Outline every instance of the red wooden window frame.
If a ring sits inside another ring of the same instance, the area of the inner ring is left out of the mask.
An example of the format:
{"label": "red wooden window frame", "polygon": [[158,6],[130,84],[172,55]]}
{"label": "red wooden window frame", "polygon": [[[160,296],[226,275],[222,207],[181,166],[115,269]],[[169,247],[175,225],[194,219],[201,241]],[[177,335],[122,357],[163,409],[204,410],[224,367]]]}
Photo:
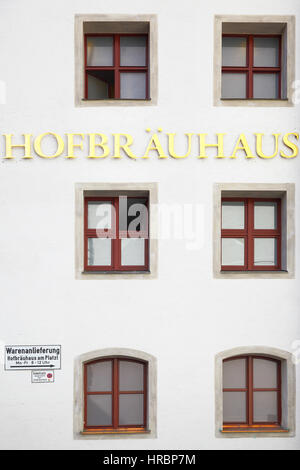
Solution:
{"label": "red wooden window frame", "polygon": [[[282,39],[281,35],[277,35],[275,34],[271,35],[255,34],[223,34],[222,37],[237,37],[246,38],[247,41],[246,58],[247,61],[246,66],[222,66],[222,73],[246,73],[246,98],[243,99],[258,99],[253,97],[253,77],[254,73],[278,73],[278,84],[277,97],[274,99],[281,99],[282,94],[281,90],[282,84]],[[258,37],[271,38],[279,38],[278,63],[278,67],[254,67],[254,38]]]}
{"label": "red wooden window frame", "polygon": [[[149,37],[147,33],[140,34],[128,33],[117,34],[101,33],[86,33],[84,36],[84,44],[85,84],[85,99],[88,99],[88,72],[93,71],[112,71],[114,74],[114,93],[111,87],[109,87],[109,99],[129,99],[120,97],[120,75],[123,71],[125,73],[127,72],[146,73],[146,83],[145,98],[140,100],[145,100],[149,99]],[[125,36],[146,37],[146,66],[120,66],[120,38]],[[100,36],[105,37],[113,37],[113,66],[87,66],[87,37],[98,37]]]}
{"label": "red wooden window frame", "polygon": [[[276,271],[281,270],[281,199],[257,198],[228,198],[224,197],[221,202],[244,202],[244,210],[245,214],[244,229],[225,229],[221,228],[221,260],[222,258],[222,238],[243,238],[245,250],[244,265],[240,266],[222,265],[221,268],[222,271]],[[254,238],[275,238],[277,241],[277,265],[273,266],[254,266]],[[254,206],[255,202],[273,202],[277,203],[277,225],[276,229],[254,229]]]}
{"label": "red wooden window frame", "polygon": [[[84,429],[90,431],[94,430],[111,431],[147,431],[147,421],[148,381],[148,363],[145,361],[133,358],[128,358],[123,356],[121,357],[107,357],[90,361],[84,364]],[[91,426],[87,425],[87,399],[88,395],[112,395],[112,426],[95,425]],[[122,394],[136,394],[143,395],[143,424],[119,425],[119,396]],[[88,391],[87,376],[87,369],[89,365],[101,362],[106,362],[108,361],[112,362],[112,384],[111,391]],[[133,390],[119,391],[119,365],[120,361],[132,362],[142,364],[144,368],[143,375],[143,390]]]}
{"label": "red wooden window frame", "polygon": [[[111,272],[148,271],[149,269],[149,198],[145,196],[142,197],[146,199],[148,212],[147,229],[146,231],[119,231],[119,198],[123,196],[118,196],[116,197],[85,197],[84,204],[84,270],[94,272],[100,271]],[[97,201],[108,202],[112,204],[114,208],[114,212],[112,215],[112,225],[111,229],[92,229],[88,227],[88,204],[90,201],[97,202]],[[111,238],[111,265],[106,266],[88,265],[88,238],[97,238]],[[143,238],[145,243],[144,252],[144,265],[137,265],[123,266],[121,263],[121,240],[128,238]],[[127,197],[131,199],[140,198],[140,196],[134,196],[128,195]]]}
{"label": "red wooden window frame", "polygon": [[[246,422],[223,422],[223,429],[230,428],[280,428],[282,419],[281,388],[281,361],[277,359],[264,356],[254,355],[241,355],[222,360],[224,362],[233,361],[239,359],[246,359],[246,387],[242,388],[223,388],[223,392],[246,392]],[[273,422],[254,422],[254,392],[272,392],[277,392],[277,421]],[[261,359],[271,361],[277,363],[277,388],[254,388],[253,375],[253,359]]]}

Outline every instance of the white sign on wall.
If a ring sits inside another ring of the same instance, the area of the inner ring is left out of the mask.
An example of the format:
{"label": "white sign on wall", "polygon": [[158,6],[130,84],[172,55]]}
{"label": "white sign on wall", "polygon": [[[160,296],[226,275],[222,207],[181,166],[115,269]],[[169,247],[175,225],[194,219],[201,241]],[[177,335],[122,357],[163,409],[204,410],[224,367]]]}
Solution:
{"label": "white sign on wall", "polygon": [[31,373],[31,382],[34,383],[53,383],[54,381],[54,371],[50,371],[36,370],[38,371],[32,370]]}
{"label": "white sign on wall", "polygon": [[5,370],[21,370],[48,369],[52,370],[61,368],[61,345],[12,345],[10,346],[5,346]]}

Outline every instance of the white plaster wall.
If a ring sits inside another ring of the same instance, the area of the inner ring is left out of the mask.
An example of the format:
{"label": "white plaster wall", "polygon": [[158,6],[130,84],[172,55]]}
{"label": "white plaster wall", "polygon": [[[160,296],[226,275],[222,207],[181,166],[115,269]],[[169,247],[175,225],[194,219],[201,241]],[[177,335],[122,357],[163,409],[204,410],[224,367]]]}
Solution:
{"label": "white plaster wall", "polygon": [[[278,158],[267,162],[260,159],[214,160],[212,151],[210,159],[200,161],[192,157],[184,161],[148,159],[135,162],[128,159],[90,161],[83,157],[67,161],[63,158],[46,161],[42,159],[0,161],[0,218],[1,306],[0,338],[3,363],[3,344],[62,344],[62,370],[55,373],[55,384],[30,384],[30,372],[5,372],[2,363],[0,369],[0,447],[10,449],[256,449],[300,449],[299,429],[295,438],[237,439],[216,439],[214,433],[214,355],[223,350],[245,345],[264,345],[291,351],[293,342],[300,339],[299,306],[299,275],[300,249],[296,249],[296,278],[292,280],[215,280],[212,275],[212,199],[214,182],[296,183],[296,214],[299,214],[299,158],[291,161]],[[0,130],[18,136],[26,131],[36,135],[51,130],[61,134],[68,132],[126,132],[134,135],[137,148],[142,152],[147,144],[146,128],[162,127],[164,132],[206,132],[212,137],[217,132],[227,132],[230,151],[238,134],[243,131],[249,136],[255,132],[291,132],[299,128],[299,108],[213,108],[213,14],[267,14],[296,15],[297,45],[300,40],[300,9],[297,0],[253,0],[249,2],[214,0],[208,3],[186,0],[184,8],[180,0],[153,0],[149,2],[113,0],[108,3],[96,0],[40,1],[2,0],[0,4],[0,78],[6,85],[6,102],[0,108]],[[157,181],[159,185],[159,201],[166,203],[202,203],[205,211],[205,240],[200,250],[188,251],[183,241],[161,241],[159,245],[159,278],[152,281],[76,281],[74,274],[74,182],[119,182]],[[74,108],[74,14],[80,13],[158,14],[159,50],[159,95],[157,107],[129,108]],[[154,440],[73,441],[73,369],[74,357],[92,350],[112,347],[139,349],[158,358],[158,438]],[[297,369],[297,423],[300,428],[300,365]],[[299,54],[296,54],[296,79],[299,75]],[[0,138],[0,151],[3,156],[4,139]],[[297,234],[300,229],[298,216],[296,220]]]}

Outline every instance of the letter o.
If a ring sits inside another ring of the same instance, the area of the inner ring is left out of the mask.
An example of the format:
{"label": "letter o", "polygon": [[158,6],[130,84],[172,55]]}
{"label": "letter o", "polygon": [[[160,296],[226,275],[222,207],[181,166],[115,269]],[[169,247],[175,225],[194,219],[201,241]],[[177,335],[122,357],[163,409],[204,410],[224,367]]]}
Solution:
{"label": "letter o", "polygon": [[[34,149],[38,156],[45,158],[53,158],[57,157],[63,153],[64,149],[64,142],[61,136],[55,133],[51,132],[46,132],[46,133],[39,135],[34,141]],[[43,138],[48,135],[52,135],[56,140],[57,144],[57,150],[55,154],[51,155],[47,155],[42,152],[41,147],[41,143]]]}

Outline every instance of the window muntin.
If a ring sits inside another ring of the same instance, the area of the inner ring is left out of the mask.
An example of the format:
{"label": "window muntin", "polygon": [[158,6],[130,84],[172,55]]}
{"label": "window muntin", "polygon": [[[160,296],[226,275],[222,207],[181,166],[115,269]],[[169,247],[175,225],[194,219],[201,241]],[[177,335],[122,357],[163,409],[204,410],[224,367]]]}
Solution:
{"label": "window muntin", "polygon": [[221,269],[224,271],[253,271],[260,270],[264,271],[281,269],[281,199],[226,198],[222,198],[221,250]]}
{"label": "window muntin", "polygon": [[261,356],[247,355],[249,356],[237,356],[223,360],[223,424],[224,428],[244,427],[279,427],[281,424],[281,361],[273,358]]}
{"label": "window muntin", "polygon": [[109,357],[85,363],[84,366],[84,427],[86,430],[97,429],[111,431],[123,430],[135,428],[139,431],[146,430],[147,426],[147,392],[148,370],[147,362],[140,360],[128,358],[114,357]]}
{"label": "window muntin", "polygon": [[148,202],[148,197],[134,197],[121,196],[117,197],[85,197],[84,245],[84,267],[85,271],[149,271],[149,246],[148,227],[149,223]]}
{"label": "window muntin", "polygon": [[282,48],[280,35],[222,34],[222,99],[281,99],[282,65],[281,53]]}
{"label": "window muntin", "polygon": [[85,99],[90,100],[121,99],[125,99],[144,100],[149,99],[149,73],[148,69],[149,59],[148,34],[103,34],[89,33],[85,35]]}

